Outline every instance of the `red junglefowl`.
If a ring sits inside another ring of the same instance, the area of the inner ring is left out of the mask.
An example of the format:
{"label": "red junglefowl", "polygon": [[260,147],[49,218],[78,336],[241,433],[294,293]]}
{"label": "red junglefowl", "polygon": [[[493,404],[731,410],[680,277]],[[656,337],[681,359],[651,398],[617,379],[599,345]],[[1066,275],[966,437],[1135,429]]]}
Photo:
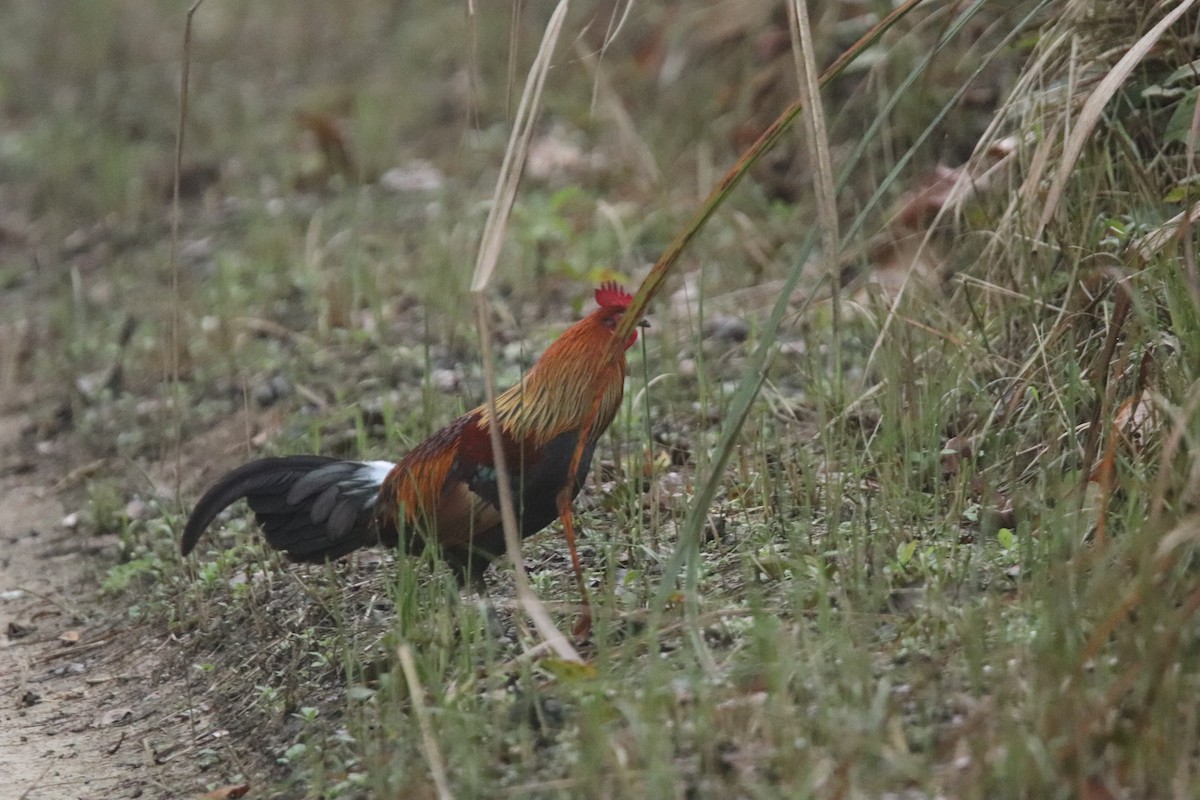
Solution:
{"label": "red junglefowl", "polygon": [[[201,498],[184,528],[182,554],[189,554],[220,511],[244,497],[270,545],[295,562],[317,562],[336,558],[371,545],[400,546],[413,555],[433,543],[464,581],[478,582],[488,565],[505,552],[495,463],[488,429],[493,419],[484,405],[471,410],[419,444],[398,462],[341,460],[316,454],[267,458],[243,465],[218,480]],[[531,536],[559,517],[563,519],[576,577],[582,582],[570,516],[571,502],[582,488],[597,442],[617,413],[623,396],[627,350],[637,339],[636,329],[621,348],[613,345],[612,334],[633,298],[611,281],[594,292],[599,308],[566,330],[546,351],[520,382],[496,397],[496,412],[521,537]]]}

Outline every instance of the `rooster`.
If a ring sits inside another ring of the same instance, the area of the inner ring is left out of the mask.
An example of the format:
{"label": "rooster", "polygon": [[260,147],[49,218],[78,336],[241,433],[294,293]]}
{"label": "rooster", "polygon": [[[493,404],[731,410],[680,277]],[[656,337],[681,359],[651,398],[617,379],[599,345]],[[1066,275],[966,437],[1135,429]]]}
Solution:
{"label": "rooster", "polygon": [[633,298],[615,283],[604,283],[594,292],[599,308],[567,329],[545,352],[523,379],[495,399],[495,419],[484,404],[461,416],[416,446],[398,462],[344,460],[316,455],[273,457],[250,462],[221,477],[198,501],[184,529],[181,550],[187,556],[219,513],[244,497],[270,545],[298,563],[336,559],[367,545],[403,546],[406,553],[417,554],[432,544],[464,582],[480,583],[486,566],[505,552],[496,467],[489,430],[494,421],[498,425],[520,535],[527,538],[560,517],[563,521],[574,571],[583,592],[582,572],[575,547],[570,504],[581,489],[597,443],[616,415],[623,397],[627,350],[638,339],[636,328],[621,347],[613,342],[614,331]]}

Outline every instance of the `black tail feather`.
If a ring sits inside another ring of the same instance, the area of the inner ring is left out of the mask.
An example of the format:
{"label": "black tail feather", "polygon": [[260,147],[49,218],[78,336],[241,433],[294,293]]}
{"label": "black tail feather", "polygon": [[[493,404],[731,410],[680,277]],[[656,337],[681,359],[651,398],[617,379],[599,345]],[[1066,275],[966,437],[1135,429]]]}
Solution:
{"label": "black tail feather", "polygon": [[381,535],[373,509],[380,485],[389,465],[383,462],[365,463],[312,455],[261,459],[241,466],[218,480],[198,502],[184,530],[180,551],[186,556],[193,550],[204,532],[221,511],[241,499],[246,499],[270,545],[295,561],[322,561],[337,558],[359,548],[378,543]]}

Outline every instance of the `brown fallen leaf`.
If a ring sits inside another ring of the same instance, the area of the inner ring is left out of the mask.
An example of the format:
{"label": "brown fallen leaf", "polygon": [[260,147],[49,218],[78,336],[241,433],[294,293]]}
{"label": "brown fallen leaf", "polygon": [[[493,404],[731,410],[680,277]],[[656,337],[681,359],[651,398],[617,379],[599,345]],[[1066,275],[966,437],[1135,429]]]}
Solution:
{"label": "brown fallen leaf", "polygon": [[896,221],[908,230],[924,231],[948,203],[960,204],[962,199],[964,167],[952,168],[939,163],[917,189],[910,191],[903,196],[900,209],[896,215]]}
{"label": "brown fallen leaf", "polygon": [[1115,800],[1115,796],[1099,778],[1093,777],[1088,779],[1084,785],[1084,791],[1081,796],[1082,800]]}
{"label": "brown fallen leaf", "polygon": [[1154,436],[1161,424],[1156,410],[1144,393],[1140,392],[1121,403],[1114,416],[1113,425],[1120,435],[1122,440],[1133,453],[1140,453],[1142,449]]}
{"label": "brown fallen leaf", "polygon": [[348,180],[353,180],[358,173],[346,139],[336,119],[331,115],[319,112],[299,111],[296,115],[297,126],[312,137],[322,160],[320,168],[298,178],[297,182],[300,189],[319,188],[320,184],[337,174]]}
{"label": "brown fallen leaf", "polygon": [[205,793],[199,796],[198,800],[232,800],[243,797],[249,792],[250,784],[237,784],[224,786]]}

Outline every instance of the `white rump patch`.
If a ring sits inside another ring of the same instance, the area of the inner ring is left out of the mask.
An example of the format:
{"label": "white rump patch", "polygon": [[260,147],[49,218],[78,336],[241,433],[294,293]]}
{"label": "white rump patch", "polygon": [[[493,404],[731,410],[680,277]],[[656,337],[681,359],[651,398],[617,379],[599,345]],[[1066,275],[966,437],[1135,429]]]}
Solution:
{"label": "white rump patch", "polygon": [[[395,464],[391,462],[379,460],[380,461],[361,462],[361,467],[355,472],[355,479],[369,485],[374,489],[380,487]],[[363,506],[364,509],[373,507],[378,498],[378,493],[372,492],[366,500]]]}
{"label": "white rump patch", "polygon": [[381,485],[386,477],[395,466],[393,462],[379,460],[377,461],[363,462],[363,468],[360,473],[362,478],[371,480],[377,485]]}

